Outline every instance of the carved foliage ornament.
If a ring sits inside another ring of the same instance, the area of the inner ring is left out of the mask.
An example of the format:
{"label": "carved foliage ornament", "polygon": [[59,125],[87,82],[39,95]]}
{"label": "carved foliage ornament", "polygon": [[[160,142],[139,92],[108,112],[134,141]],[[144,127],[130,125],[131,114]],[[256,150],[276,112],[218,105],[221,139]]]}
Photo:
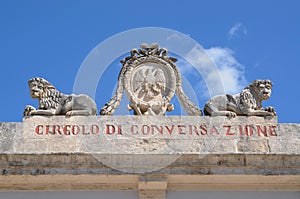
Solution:
{"label": "carved foliage ornament", "polygon": [[119,105],[124,91],[125,90],[126,94],[130,101],[128,108],[134,111],[134,115],[165,115],[167,111],[174,111],[174,106],[170,102],[174,96],[175,92],[181,104],[185,109],[189,115],[202,115],[202,110],[198,108],[195,104],[191,102],[182,89],[182,83],[181,76],[175,64],[176,60],[175,58],[167,56],[168,52],[166,48],[159,48],[158,44],[154,44],[150,45],[146,44],[142,44],[139,49],[133,49],[128,57],[124,58],[121,62],[122,66],[118,79],[118,84],[116,92],[110,101],[106,103],[104,107],[101,108],[100,115],[112,115]]}

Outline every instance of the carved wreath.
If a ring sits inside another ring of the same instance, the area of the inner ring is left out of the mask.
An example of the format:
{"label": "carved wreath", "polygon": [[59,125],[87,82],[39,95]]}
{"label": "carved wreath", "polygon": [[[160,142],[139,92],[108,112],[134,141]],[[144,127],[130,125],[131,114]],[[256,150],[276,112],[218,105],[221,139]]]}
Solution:
{"label": "carved wreath", "polygon": [[129,109],[134,111],[134,115],[165,115],[166,112],[174,110],[174,106],[169,102],[174,96],[175,92],[181,105],[182,105],[189,115],[202,115],[202,110],[198,108],[195,104],[191,102],[182,89],[182,83],[181,76],[175,64],[174,63],[178,60],[167,56],[168,52],[166,48],[159,48],[158,44],[154,44],[150,45],[146,44],[142,44],[140,49],[134,49],[129,53],[132,54],[121,61],[122,67],[118,79],[118,84],[117,89],[112,99],[101,108],[100,115],[112,115],[119,105],[121,101],[124,90],[125,89],[127,96],[130,100]]}

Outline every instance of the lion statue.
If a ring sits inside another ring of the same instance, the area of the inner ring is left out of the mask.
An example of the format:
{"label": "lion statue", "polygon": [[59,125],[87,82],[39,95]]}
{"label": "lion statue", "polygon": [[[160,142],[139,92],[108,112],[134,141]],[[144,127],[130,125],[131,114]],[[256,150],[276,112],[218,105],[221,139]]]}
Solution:
{"label": "lion statue", "polygon": [[262,107],[262,100],[266,100],[270,97],[273,84],[270,80],[255,80],[240,93],[233,95],[225,94],[227,95],[219,95],[215,96],[208,101],[205,105],[204,110],[205,115],[212,116],[225,116],[234,117],[238,115],[245,116],[276,116],[276,113],[273,107],[268,107],[264,109]]}
{"label": "lion statue", "polygon": [[88,96],[83,94],[78,95],[70,94],[72,95],[67,95],[60,92],[49,82],[42,78],[33,78],[28,81],[28,83],[30,90],[30,94],[32,98],[37,98],[39,101],[39,105],[38,110],[32,106],[26,106],[23,114],[24,116],[39,115],[45,115],[49,116],[56,115],[64,115],[67,117],[78,115],[96,115],[97,111],[96,105],[93,99]]}

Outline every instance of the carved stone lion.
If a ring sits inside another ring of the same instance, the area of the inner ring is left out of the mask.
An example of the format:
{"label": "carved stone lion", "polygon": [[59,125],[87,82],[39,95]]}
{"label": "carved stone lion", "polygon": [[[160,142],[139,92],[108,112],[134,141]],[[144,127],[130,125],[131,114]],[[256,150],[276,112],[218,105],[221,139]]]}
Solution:
{"label": "carved stone lion", "polygon": [[39,101],[39,105],[38,110],[32,106],[26,106],[23,114],[24,116],[39,115],[49,115],[47,116],[56,115],[65,115],[68,117],[78,115],[96,115],[97,111],[96,105],[93,99],[88,96],[83,94],[78,95],[70,94],[72,95],[67,95],[60,92],[49,82],[42,78],[33,78],[28,81],[28,83],[30,90],[30,94],[32,98],[37,98]]}
{"label": "carved stone lion", "polygon": [[266,100],[270,97],[273,84],[270,80],[255,80],[240,93],[233,95],[225,94],[227,95],[219,95],[215,96],[208,101],[205,105],[204,110],[205,115],[214,116],[225,116],[234,117],[238,115],[253,116],[276,116],[276,113],[273,107],[268,107],[264,109],[262,107],[262,100]]}

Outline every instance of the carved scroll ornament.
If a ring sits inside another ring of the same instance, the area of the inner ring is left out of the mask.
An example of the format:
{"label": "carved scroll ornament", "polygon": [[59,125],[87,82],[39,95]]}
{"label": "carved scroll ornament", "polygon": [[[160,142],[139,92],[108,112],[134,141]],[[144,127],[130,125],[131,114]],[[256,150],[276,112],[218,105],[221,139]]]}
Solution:
{"label": "carved scroll ornament", "polygon": [[154,44],[150,45],[146,44],[142,44],[140,49],[134,49],[129,53],[132,54],[121,61],[122,65],[122,68],[119,74],[117,90],[111,100],[105,104],[105,106],[101,108],[100,115],[112,115],[119,105],[121,101],[124,89],[130,102],[128,106],[130,111],[132,109],[135,115],[165,115],[167,111],[174,111],[174,106],[170,102],[174,96],[175,92],[180,102],[189,115],[202,115],[202,111],[193,103],[189,99],[185,94],[182,88],[182,83],[181,76],[175,64],[176,60],[175,58],[167,56],[168,52],[166,48],[159,48],[158,44]]}

